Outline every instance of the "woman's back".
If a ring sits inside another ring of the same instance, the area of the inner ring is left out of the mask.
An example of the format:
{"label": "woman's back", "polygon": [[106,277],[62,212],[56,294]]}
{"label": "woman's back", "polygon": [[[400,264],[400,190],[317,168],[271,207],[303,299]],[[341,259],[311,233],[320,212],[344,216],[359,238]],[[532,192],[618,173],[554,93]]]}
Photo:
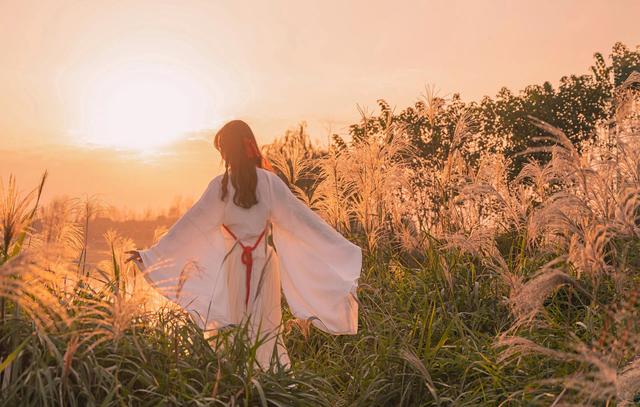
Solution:
{"label": "woman's back", "polygon": [[265,228],[269,219],[273,199],[270,195],[269,180],[270,173],[260,168],[256,168],[257,175],[256,196],[258,202],[249,208],[243,208],[235,204],[232,198],[235,192],[232,182],[227,183],[229,192],[225,199],[222,220],[222,224],[226,225],[241,241],[249,240],[260,235]]}

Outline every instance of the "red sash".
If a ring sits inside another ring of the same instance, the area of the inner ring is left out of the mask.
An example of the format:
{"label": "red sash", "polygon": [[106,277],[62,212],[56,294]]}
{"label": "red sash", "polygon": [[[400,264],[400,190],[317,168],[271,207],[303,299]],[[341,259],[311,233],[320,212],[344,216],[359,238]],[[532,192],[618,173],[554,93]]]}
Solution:
{"label": "red sash", "polygon": [[262,232],[256,241],[253,246],[245,246],[226,225],[222,224],[223,228],[235,239],[241,247],[243,251],[241,256],[241,260],[245,267],[245,285],[246,289],[245,302],[245,306],[247,306],[250,293],[250,285],[253,262],[252,252],[258,245],[264,236],[266,231],[266,227]]}

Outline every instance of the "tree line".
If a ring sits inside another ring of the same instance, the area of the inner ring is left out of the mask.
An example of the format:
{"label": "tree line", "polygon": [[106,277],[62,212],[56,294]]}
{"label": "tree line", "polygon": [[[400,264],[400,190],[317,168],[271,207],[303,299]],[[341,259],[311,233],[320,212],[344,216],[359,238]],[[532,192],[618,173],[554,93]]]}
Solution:
{"label": "tree line", "polygon": [[[485,96],[479,101],[465,102],[458,92],[446,99],[437,95],[430,87],[420,100],[399,112],[395,112],[387,101],[381,98],[377,101],[380,112],[372,115],[362,114],[361,121],[349,126],[349,134],[355,143],[381,131],[391,124],[403,126],[421,159],[426,159],[435,166],[442,165],[455,141],[454,132],[464,114],[474,127],[474,138],[465,141],[464,156],[472,164],[484,153],[500,152],[511,160],[510,175],[514,176],[533,155],[522,154],[527,148],[533,145],[541,130],[532,123],[529,116],[545,121],[564,131],[576,146],[593,138],[597,126],[606,124],[613,115],[612,101],[615,89],[634,71],[640,72],[640,45],[633,49],[618,41],[613,47],[608,59],[599,52],[594,54],[594,61],[587,74],[562,76],[556,88],[549,81],[527,86],[517,93],[505,87],[501,88],[494,97]],[[337,147],[347,145],[341,136],[333,135],[333,142]],[[545,160],[544,153],[535,153],[532,158]]]}

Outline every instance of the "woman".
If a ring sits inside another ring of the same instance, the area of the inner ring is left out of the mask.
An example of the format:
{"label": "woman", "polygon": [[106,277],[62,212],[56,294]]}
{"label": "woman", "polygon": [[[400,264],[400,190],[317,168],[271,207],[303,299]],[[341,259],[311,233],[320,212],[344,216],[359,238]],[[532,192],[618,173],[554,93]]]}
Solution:
{"label": "woman", "polygon": [[131,251],[129,261],[135,261],[149,280],[162,294],[188,311],[206,332],[248,320],[251,340],[267,338],[257,349],[256,361],[262,369],[268,369],[274,351],[281,364],[289,366],[288,354],[279,337],[281,322],[281,289],[294,316],[309,321],[319,329],[332,334],[356,334],[358,327],[358,308],[356,290],[362,262],[361,249],[342,236],[293,195],[285,183],[274,173],[260,152],[250,127],[244,121],[234,120],[224,125],[215,136],[215,146],[221,153],[225,166],[225,172],[211,181],[201,198],[183,215],[155,245],[145,250]]}

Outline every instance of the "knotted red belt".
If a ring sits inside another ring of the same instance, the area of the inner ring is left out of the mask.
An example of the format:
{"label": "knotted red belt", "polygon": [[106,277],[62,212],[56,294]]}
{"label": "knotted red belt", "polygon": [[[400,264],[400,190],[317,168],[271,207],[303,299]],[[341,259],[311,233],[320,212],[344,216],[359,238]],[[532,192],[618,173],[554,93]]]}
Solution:
{"label": "knotted red belt", "polygon": [[260,242],[265,234],[266,229],[264,229],[256,241],[253,246],[245,246],[226,225],[222,224],[223,228],[235,239],[241,247],[243,251],[241,257],[242,262],[245,266],[245,285],[246,289],[245,302],[245,306],[249,305],[248,304],[248,300],[250,295],[250,286],[251,276],[253,264],[253,258],[252,254],[253,250],[257,247]]}

